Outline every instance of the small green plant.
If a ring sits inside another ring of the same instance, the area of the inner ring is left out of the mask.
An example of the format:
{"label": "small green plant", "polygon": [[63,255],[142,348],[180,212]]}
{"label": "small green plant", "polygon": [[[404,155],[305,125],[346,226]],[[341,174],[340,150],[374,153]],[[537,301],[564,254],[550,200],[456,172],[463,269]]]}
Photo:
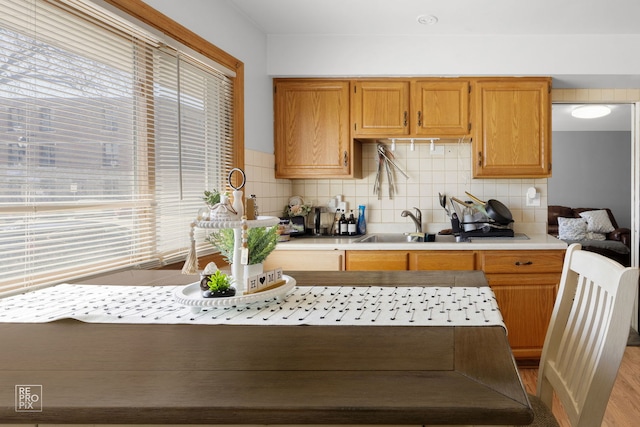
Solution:
{"label": "small green plant", "polygon": [[[262,263],[275,248],[277,244],[277,227],[257,227],[248,229],[247,243],[248,251],[248,264],[250,265]],[[234,234],[233,229],[222,229],[207,236],[206,240],[216,247],[228,263],[233,264]]]}
{"label": "small green plant", "polygon": [[228,290],[232,284],[232,279],[228,276],[219,270],[218,269],[215,273],[209,276],[209,280],[207,284],[211,292],[220,292]]}
{"label": "small green plant", "polygon": [[220,203],[220,198],[221,194],[216,190],[211,191],[205,190],[204,193],[204,197],[202,198],[209,207],[212,207],[217,204]]}

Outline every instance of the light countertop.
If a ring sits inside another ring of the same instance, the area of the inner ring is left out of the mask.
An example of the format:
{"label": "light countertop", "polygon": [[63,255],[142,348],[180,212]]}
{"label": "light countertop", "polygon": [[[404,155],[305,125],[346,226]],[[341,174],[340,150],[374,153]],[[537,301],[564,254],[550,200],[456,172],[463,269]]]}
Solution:
{"label": "light countertop", "polygon": [[275,250],[408,250],[565,250],[568,244],[547,234],[527,234],[528,239],[516,238],[475,238],[468,242],[455,242],[454,237],[436,235],[436,242],[390,243],[362,243],[356,242],[363,236],[355,237],[306,237],[292,238],[289,242],[279,242]]}

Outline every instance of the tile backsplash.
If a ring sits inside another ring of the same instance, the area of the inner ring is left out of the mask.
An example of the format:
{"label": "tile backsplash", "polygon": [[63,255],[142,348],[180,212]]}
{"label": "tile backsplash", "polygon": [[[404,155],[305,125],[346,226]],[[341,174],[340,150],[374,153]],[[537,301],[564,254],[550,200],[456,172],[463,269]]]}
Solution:
{"label": "tile backsplash", "polygon": [[[274,155],[250,150],[245,150],[245,170],[247,174],[246,195],[256,194],[261,214],[280,216],[291,195],[301,195],[306,202],[315,205],[325,205],[337,195],[342,195],[350,208],[357,212],[358,204],[366,205],[368,232],[401,232],[414,230],[412,220],[400,216],[403,209],[421,208],[423,216],[423,230],[434,232],[452,227],[439,202],[438,192],[467,201],[466,190],[483,200],[494,199],[501,201],[510,209],[515,221],[514,228],[516,232],[532,233],[546,233],[547,211],[547,179],[473,179],[471,168],[471,143],[465,142],[437,143],[435,153],[431,151],[429,143],[418,142],[412,152],[409,143],[397,143],[394,153],[395,162],[409,176],[408,180],[399,172],[395,172],[395,190],[393,199],[389,198],[387,176],[383,176],[381,197],[376,196],[373,191],[377,168],[376,143],[366,143],[363,147],[363,179],[314,179],[290,180],[274,178]],[[540,206],[526,206],[526,192],[529,187],[535,187],[540,194]]]}

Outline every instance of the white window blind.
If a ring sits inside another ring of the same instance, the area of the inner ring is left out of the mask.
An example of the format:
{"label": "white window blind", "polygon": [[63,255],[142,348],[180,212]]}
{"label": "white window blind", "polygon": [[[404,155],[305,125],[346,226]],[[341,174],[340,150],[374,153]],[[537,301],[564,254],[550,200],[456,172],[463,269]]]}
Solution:
{"label": "white window blind", "polygon": [[0,290],[55,283],[89,274],[136,265],[151,265],[178,261],[187,254],[190,224],[203,204],[201,197],[204,189],[225,189],[226,174],[233,166],[233,83],[231,77],[164,44],[152,34],[82,1],[5,0],[0,3],[0,266]]}

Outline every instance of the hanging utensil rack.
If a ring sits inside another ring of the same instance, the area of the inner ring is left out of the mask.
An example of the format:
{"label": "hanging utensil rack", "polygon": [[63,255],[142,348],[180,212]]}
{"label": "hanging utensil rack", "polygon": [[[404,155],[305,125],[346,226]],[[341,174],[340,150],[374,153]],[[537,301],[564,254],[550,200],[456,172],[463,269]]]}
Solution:
{"label": "hanging utensil rack", "polygon": [[393,199],[396,190],[395,183],[395,170],[399,171],[406,179],[410,179],[406,172],[395,162],[395,157],[392,152],[388,151],[386,145],[382,143],[378,143],[376,152],[377,154],[377,163],[378,167],[375,179],[373,192],[377,195],[379,200],[382,199],[382,183],[383,177],[386,173],[388,184],[388,195],[390,199]]}

